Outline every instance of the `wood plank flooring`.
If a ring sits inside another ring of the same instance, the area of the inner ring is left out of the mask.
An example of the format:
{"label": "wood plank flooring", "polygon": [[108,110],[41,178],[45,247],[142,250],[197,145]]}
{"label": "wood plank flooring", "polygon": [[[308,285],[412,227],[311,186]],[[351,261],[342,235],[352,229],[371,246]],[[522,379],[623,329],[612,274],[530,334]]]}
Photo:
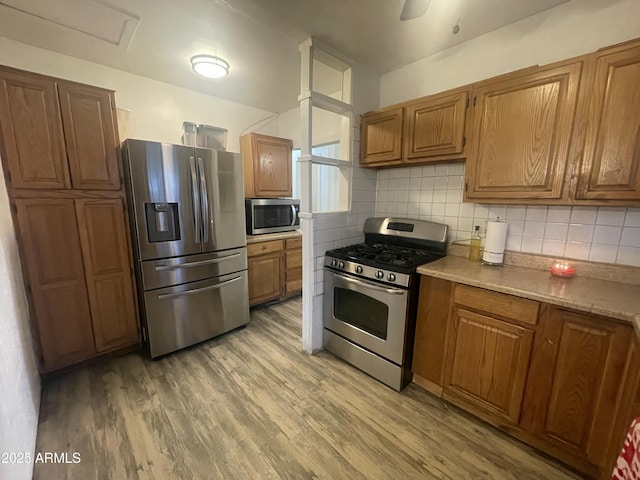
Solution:
{"label": "wood plank flooring", "polygon": [[36,452],[63,452],[80,454],[80,464],[35,464],[34,479],[395,479],[574,479],[579,478],[549,459],[487,425],[464,414],[413,384],[399,394],[326,352],[310,357],[301,351],[301,297],[277,305],[253,310],[248,327],[154,362],[134,353],[49,380],[43,388]]}

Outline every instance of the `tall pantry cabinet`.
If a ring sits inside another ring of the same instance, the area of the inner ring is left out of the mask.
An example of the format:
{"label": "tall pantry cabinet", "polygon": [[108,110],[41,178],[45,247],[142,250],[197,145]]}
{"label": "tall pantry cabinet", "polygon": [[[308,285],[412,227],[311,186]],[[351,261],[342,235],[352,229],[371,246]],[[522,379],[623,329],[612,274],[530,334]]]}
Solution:
{"label": "tall pantry cabinet", "polygon": [[0,66],[0,154],[19,246],[26,292],[28,297],[35,343],[41,372],[45,373],[83,361],[109,351],[138,345],[139,334],[124,189],[121,180],[114,96],[112,91]]}

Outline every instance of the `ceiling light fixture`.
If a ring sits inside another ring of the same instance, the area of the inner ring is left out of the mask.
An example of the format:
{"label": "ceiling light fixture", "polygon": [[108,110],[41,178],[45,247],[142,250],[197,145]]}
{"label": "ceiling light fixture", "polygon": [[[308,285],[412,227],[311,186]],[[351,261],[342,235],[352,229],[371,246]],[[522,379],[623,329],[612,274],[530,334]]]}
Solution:
{"label": "ceiling light fixture", "polygon": [[400,20],[403,21],[414,19],[424,15],[427,11],[431,3],[431,0],[406,0],[401,13]]}
{"label": "ceiling light fixture", "polygon": [[222,78],[229,74],[229,63],[217,56],[203,55],[196,55],[190,59],[194,71],[199,74],[208,78]]}

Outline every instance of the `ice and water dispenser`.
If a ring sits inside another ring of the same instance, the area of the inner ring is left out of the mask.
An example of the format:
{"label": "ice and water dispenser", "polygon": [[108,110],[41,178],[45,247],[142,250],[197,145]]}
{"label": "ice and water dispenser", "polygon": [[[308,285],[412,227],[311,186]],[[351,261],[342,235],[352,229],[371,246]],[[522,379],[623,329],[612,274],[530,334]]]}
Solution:
{"label": "ice and water dispenser", "polygon": [[145,203],[145,211],[148,240],[150,243],[180,240],[180,231],[178,209],[178,203]]}

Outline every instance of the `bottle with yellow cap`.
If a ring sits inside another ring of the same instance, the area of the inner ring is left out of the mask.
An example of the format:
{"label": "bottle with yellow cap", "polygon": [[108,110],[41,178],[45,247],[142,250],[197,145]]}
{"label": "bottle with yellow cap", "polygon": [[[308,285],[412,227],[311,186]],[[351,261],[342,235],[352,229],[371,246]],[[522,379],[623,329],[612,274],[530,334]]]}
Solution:
{"label": "bottle with yellow cap", "polygon": [[476,225],[474,228],[474,231],[470,241],[469,260],[476,262],[480,261],[481,257],[481,245],[480,230],[480,226]]}

